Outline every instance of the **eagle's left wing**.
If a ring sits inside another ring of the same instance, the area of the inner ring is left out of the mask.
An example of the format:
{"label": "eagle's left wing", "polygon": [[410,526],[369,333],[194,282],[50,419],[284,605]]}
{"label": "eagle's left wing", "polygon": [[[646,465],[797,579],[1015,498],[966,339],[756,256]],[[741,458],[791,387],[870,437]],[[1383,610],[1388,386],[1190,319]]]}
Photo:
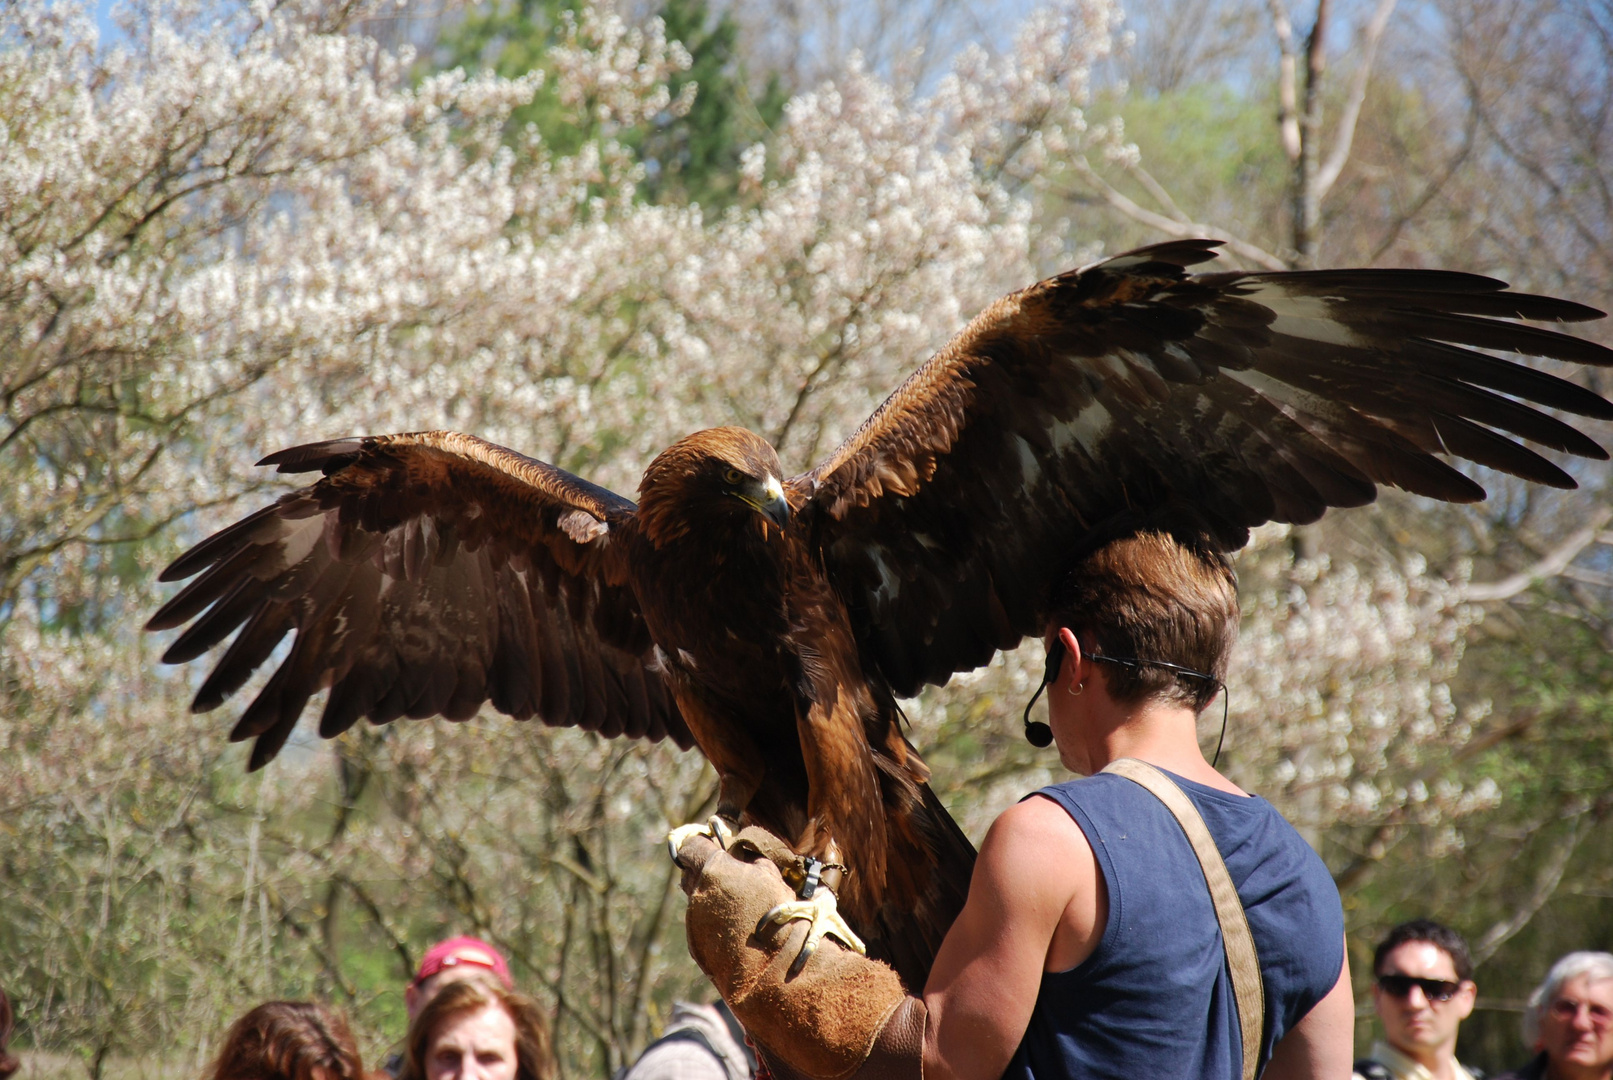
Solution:
{"label": "eagle's left wing", "polygon": [[150,619],[148,631],[188,625],[163,656],[167,663],[185,663],[236,634],[195,697],[193,712],[213,710],[243,685],[289,633],[295,641],[233,730],[232,741],[255,739],[248,768],[257,769],[278,754],[313,694],[329,688],[318,730],[332,738],[363,717],[379,725],[401,717],[467,719],[486,702],[507,715],[618,736],[672,739],[686,749],[693,739],[664,680],[627,574],[621,533],[632,526],[634,503],[556,467],[462,433],[438,431],[328,441],[284,450],[262,460],[286,472],[322,472],[322,478],[202,541],[167,568],[159,580],[193,579]]}
{"label": "eagle's left wing", "polygon": [[1502,319],[1587,320],[1602,313],[1567,301],[1506,291],[1504,283],[1468,274],[1411,269],[1191,275],[1184,268],[1215,257],[1213,241],[1158,244],[1050,279],[994,303],[896,390],[824,463],[790,481],[791,503],[807,517],[831,578],[847,602],[864,650],[900,695],[977,666],[1041,627],[1064,553],[1089,529],[1122,510],[1176,502],[1193,505],[1235,549],[1260,522],[1313,522],[1329,507],[1366,504],[1383,484],[1448,501],[1480,501],[1485,491],[1440,457],[1462,458],[1554,487],[1575,487],[1571,476],[1509,435],[1579,456],[1606,460],[1607,453],[1586,435],[1530,405],[1608,419],[1613,404],[1576,384],[1474,348],[1613,366],[1613,350],[1566,335]]}

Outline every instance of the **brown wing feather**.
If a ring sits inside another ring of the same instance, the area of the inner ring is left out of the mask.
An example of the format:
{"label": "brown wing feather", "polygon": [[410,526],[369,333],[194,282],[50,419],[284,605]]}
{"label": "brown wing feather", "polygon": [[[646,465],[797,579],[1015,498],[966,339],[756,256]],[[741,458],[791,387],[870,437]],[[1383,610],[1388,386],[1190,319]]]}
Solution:
{"label": "brown wing feather", "polygon": [[1122,509],[1174,500],[1195,505],[1232,549],[1265,520],[1309,523],[1330,507],[1367,504],[1382,484],[1453,502],[1483,499],[1483,488],[1441,458],[1462,458],[1551,486],[1572,488],[1572,476],[1513,437],[1588,458],[1606,459],[1604,448],[1534,405],[1613,419],[1613,404],[1580,386],[1475,348],[1609,366],[1613,352],[1587,340],[1498,319],[1586,320],[1602,313],[1568,301],[1511,292],[1494,279],[1444,271],[1376,270],[1190,275],[1185,268],[1215,257],[1213,241],[1182,241],[1146,248],[1051,279],[993,304],[908,380],[821,465],[789,482],[792,503],[810,518],[826,567],[848,605],[868,659],[901,695],[981,664],[1042,626],[1047,595],[1066,551],[1087,529]]}
{"label": "brown wing feather", "polygon": [[564,471],[470,436],[448,431],[330,441],[292,448],[263,459],[283,472],[323,471],[325,477],[204,540],[163,571],[161,581],[195,578],[152,617],[146,629],[163,630],[190,623],[163,656],[167,663],[186,663],[240,630],[195,697],[194,711],[212,710],[235,692],[293,630],[296,638],[274,675],[236,723],[231,740],[256,739],[249,767],[256,770],[278,753],[314,692],[330,688],[319,731],[332,738],[364,716],[379,724],[404,716],[468,719],[486,702],[512,717],[656,740],[669,736],[686,749],[691,737],[660,675],[650,667],[653,649],[610,532],[632,521],[633,503]]}

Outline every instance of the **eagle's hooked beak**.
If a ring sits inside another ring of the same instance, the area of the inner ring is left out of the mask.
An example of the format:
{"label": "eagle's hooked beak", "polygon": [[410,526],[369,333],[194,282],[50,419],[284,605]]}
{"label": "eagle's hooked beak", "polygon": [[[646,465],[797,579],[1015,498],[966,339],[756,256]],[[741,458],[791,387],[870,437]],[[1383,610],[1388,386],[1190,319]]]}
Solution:
{"label": "eagle's hooked beak", "polygon": [[782,531],[787,525],[790,511],[781,483],[776,477],[768,476],[764,482],[751,489],[738,494],[740,498],[770,520]]}

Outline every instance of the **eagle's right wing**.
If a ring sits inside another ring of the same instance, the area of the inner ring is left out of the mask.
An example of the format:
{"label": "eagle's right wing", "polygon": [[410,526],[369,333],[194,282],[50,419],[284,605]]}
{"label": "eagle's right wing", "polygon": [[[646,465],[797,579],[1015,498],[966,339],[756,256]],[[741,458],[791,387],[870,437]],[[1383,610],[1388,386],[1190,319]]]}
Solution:
{"label": "eagle's right wing", "polygon": [[625,550],[614,533],[633,519],[633,503],[567,472],[465,434],[430,432],[329,441],[281,451],[262,460],[284,472],[323,471],[324,477],[206,539],[165,569],[161,581],[198,576],[151,618],[147,630],[165,630],[193,621],[162,657],[168,663],[188,662],[242,628],[194,698],[193,711],[211,711],[238,689],[292,629],[295,643],[231,732],[233,742],[256,737],[249,768],[257,769],[277,755],[314,692],[331,689],[318,730],[331,738],[364,716],[377,725],[400,717],[468,719],[486,702],[518,720],[538,716],[544,723],[692,745],[690,733],[654,664],[652,644],[625,575]]}
{"label": "eagle's right wing", "polygon": [[1576,485],[1570,473],[1517,440],[1600,461],[1609,456],[1594,440],[1538,407],[1613,419],[1613,404],[1581,386],[1479,349],[1610,367],[1613,352],[1599,344],[1509,320],[1581,321],[1603,313],[1569,301],[1508,291],[1500,281],[1460,273],[1395,269],[1193,275],[1185,269],[1214,257],[1214,242],[1185,239],[1138,250],[1038,283],[992,305],[899,387],[826,461],[788,483],[793,508],[809,518],[828,573],[847,604],[867,659],[902,696],[989,661],[996,650],[1043,631],[1051,593],[1075,545],[1115,514],[1183,504],[1213,526],[1224,547],[1241,547],[1250,528],[1266,521],[1311,522],[1329,508],[1368,504],[1385,485],[1452,502],[1482,499],[1484,489],[1445,459],[1464,459],[1559,489]]}

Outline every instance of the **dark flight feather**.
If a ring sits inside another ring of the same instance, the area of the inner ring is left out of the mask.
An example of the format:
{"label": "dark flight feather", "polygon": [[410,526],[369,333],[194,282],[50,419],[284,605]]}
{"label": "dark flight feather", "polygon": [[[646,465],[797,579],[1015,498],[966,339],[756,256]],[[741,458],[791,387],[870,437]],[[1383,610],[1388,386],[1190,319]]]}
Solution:
{"label": "dark flight feather", "polygon": [[[971,617],[950,607],[949,598],[987,588],[999,597],[1009,625],[991,635],[1000,649],[1041,630],[1050,578],[1045,559],[1124,504],[1186,500],[1223,524],[1231,546],[1263,520],[1308,523],[1329,507],[1368,503],[1382,484],[1453,502],[1483,499],[1483,488],[1440,458],[1462,457],[1553,486],[1573,487],[1572,476],[1502,432],[1592,459],[1607,458],[1600,445],[1535,406],[1609,419],[1613,406],[1596,394],[1558,377],[1474,350],[1482,347],[1608,367],[1613,351],[1545,328],[1495,321],[1498,316],[1581,322],[1602,313],[1570,301],[1510,292],[1493,279],[1446,271],[1356,270],[1190,276],[1178,269],[1212,257],[1214,244],[1184,241],[1145,249],[1043,282],[993,304],[887,399],[824,463],[790,482],[806,496],[828,573],[861,619],[857,630],[869,659],[904,696],[980,663],[980,649],[960,627]],[[911,539],[941,507],[977,507],[940,554],[919,550]],[[940,600],[917,589],[889,591],[894,566],[919,567],[950,584]],[[1034,468],[1020,467],[1019,445],[1034,447]]]}
{"label": "dark flight feather", "polygon": [[[459,434],[425,434],[319,442],[271,454],[262,461],[284,472],[322,472],[326,478],[210,537],[167,568],[164,581],[196,576],[147,623],[153,631],[191,623],[164,655],[170,663],[191,660],[246,625],[197,694],[194,709],[209,710],[240,688],[292,629],[297,633],[292,651],[235,727],[235,738],[256,738],[254,768],[274,758],[312,693],[331,687],[320,729],[335,735],[365,715],[375,722],[440,714],[464,720],[496,693],[520,719],[536,715],[548,723],[626,731],[691,745],[687,730],[660,680],[644,676],[651,645],[606,551],[608,526],[581,545],[556,524],[565,513],[583,513],[598,524],[629,518],[634,504],[551,466]],[[531,692],[538,672],[548,692],[540,701]],[[631,698],[620,691],[625,681],[640,688]],[[517,696],[495,688],[524,686]]]}

